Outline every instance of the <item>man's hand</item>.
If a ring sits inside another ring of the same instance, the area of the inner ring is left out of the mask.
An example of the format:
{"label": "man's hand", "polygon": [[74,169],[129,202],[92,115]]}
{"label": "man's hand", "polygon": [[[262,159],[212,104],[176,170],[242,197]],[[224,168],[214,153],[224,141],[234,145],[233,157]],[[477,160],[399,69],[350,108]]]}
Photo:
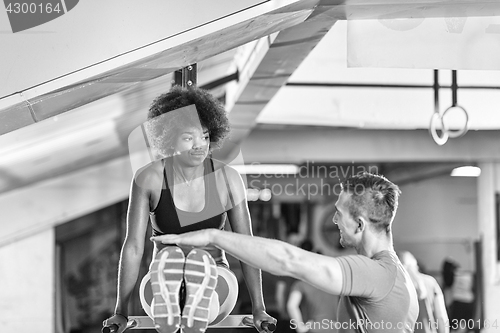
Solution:
{"label": "man's hand", "polygon": [[170,244],[185,245],[197,247],[202,247],[206,246],[210,244],[212,240],[212,233],[216,230],[204,229],[205,230],[196,231],[177,235],[173,234],[157,236],[149,238],[154,242],[157,242],[163,244]]}

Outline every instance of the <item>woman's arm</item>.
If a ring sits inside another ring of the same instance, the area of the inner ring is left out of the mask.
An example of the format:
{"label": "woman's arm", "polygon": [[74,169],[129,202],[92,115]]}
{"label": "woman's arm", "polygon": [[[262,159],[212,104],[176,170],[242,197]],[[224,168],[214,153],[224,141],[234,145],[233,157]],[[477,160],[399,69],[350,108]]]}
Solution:
{"label": "woman's arm", "polygon": [[[225,169],[227,176],[228,184],[234,206],[228,212],[228,216],[232,231],[239,234],[253,236],[251,225],[251,221],[246,198],[246,190],[239,174],[233,168],[227,167]],[[266,310],[263,297],[262,288],[262,278],[260,269],[251,266],[244,262],[241,262],[242,272],[248,289],[252,304],[253,314],[255,319],[255,324],[259,325],[262,320],[269,321],[269,317],[265,312]]]}
{"label": "woman's arm", "polygon": [[[265,308],[262,291],[262,281],[260,269],[251,266],[241,261],[242,272],[251,298],[253,310],[254,312],[260,310],[265,311]],[[252,236],[252,233],[248,209],[245,201],[228,211],[228,215],[232,230],[237,233]]]}
{"label": "woman's arm", "polygon": [[119,325],[119,333],[123,328],[123,316],[128,318],[128,305],[130,296],[137,281],[141,262],[144,250],[145,235],[147,228],[149,216],[149,206],[150,195],[152,187],[148,184],[153,180],[149,170],[142,173],[138,172],[137,176],[133,179],[130,190],[129,203],[127,215],[127,227],[125,239],[121,250],[118,275],[117,296],[117,300],[115,308],[115,314],[119,314],[108,319],[108,325],[114,323]]}
{"label": "woman's arm", "polygon": [[144,241],[149,215],[149,197],[145,189],[133,181],[130,193],[129,205],[127,215],[127,228],[126,235],[121,252],[119,266],[117,302],[115,310],[116,312],[124,315],[128,315],[128,303],[130,295],[137,281],[140,265],[144,250]]}

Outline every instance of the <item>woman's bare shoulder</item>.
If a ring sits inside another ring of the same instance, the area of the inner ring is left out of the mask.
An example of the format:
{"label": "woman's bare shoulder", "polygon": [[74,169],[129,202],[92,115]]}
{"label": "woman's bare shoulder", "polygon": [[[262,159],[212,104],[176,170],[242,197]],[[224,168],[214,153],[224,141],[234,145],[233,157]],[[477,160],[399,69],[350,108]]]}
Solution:
{"label": "woman's bare shoulder", "polygon": [[214,160],[214,168],[217,180],[219,184],[223,184],[226,186],[220,188],[225,188],[231,191],[234,203],[234,206],[247,199],[246,198],[245,184],[243,179],[237,170],[231,166],[221,161]]}
{"label": "woman's bare shoulder", "polygon": [[237,177],[238,181],[240,178],[240,176],[236,169],[235,169],[231,166],[219,160],[213,159],[212,159],[214,167],[214,171],[219,171],[217,170],[223,171],[225,172],[228,178],[228,180],[234,180],[234,177]]}
{"label": "woman's bare shoulder", "polygon": [[158,160],[147,164],[136,171],[134,178],[136,184],[142,187],[142,186],[146,188],[151,189],[156,185],[161,184],[163,177],[163,160]]}

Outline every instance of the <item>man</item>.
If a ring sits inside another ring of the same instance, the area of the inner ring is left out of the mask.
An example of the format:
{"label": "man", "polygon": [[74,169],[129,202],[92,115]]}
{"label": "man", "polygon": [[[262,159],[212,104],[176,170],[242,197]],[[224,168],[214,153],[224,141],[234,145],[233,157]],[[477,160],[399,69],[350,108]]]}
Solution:
{"label": "man", "polygon": [[226,251],[244,262],[276,275],[288,275],[304,281],[328,293],[341,296],[337,318],[338,332],[412,332],[418,313],[418,302],[416,292],[408,274],[394,252],[391,227],[398,206],[399,188],[383,176],[364,173],[348,179],[342,183],[342,191],[335,205],[336,211],[333,221],[340,229],[342,247],[354,247],[359,255],[354,255],[334,258],[306,251],[281,241],[236,234],[217,230],[208,230],[180,235],[168,235],[152,238],[152,240],[168,244],[172,243],[197,246],[212,244]]}
{"label": "man", "polygon": [[419,302],[420,310],[415,329],[415,333],[419,332],[428,333],[449,333],[449,328],[448,317],[445,303],[443,293],[438,283],[434,277],[421,273],[417,261],[413,255],[407,251],[403,251],[400,255],[401,260],[408,272],[415,286],[417,293]]}

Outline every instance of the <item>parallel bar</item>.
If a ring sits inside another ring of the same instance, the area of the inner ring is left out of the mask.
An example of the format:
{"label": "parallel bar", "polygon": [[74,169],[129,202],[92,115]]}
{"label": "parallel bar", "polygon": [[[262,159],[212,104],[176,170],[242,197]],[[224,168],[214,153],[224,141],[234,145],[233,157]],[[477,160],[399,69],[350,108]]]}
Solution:
{"label": "parallel bar", "polygon": [[[253,322],[253,318],[252,315],[230,315],[219,323],[218,324],[209,326],[209,328],[252,328],[255,326],[251,326],[244,323],[244,318],[249,318],[247,322]],[[155,329],[153,320],[147,316],[129,316],[129,322],[127,326],[131,329]]]}
{"label": "parallel bar", "polygon": [[[342,87],[351,88],[406,88],[427,89],[436,88],[435,84],[431,85],[419,84],[381,84],[359,83],[346,83],[310,82],[289,82],[284,85],[286,86],[309,87],[335,87],[344,88]],[[464,85],[456,88],[465,89],[473,89],[496,90],[500,89],[500,86],[493,86],[473,85],[475,86],[468,85]],[[453,85],[438,85],[437,88],[453,89]]]}

